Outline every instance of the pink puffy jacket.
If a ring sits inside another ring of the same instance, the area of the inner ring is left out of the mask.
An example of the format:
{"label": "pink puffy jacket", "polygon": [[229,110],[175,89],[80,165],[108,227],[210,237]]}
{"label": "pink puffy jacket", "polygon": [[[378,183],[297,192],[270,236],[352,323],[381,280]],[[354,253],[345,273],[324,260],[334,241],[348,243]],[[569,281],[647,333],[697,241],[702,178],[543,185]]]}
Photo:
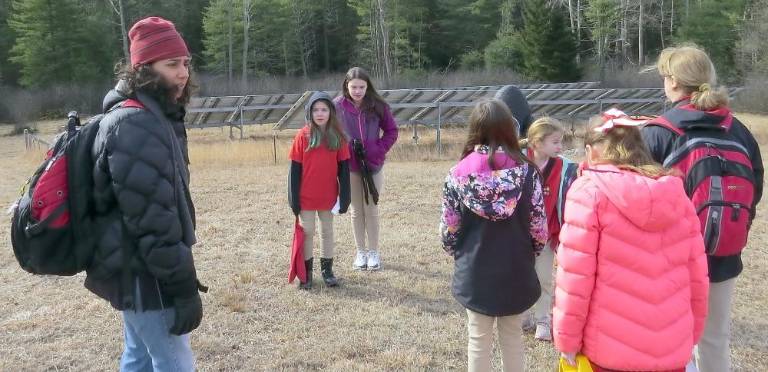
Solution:
{"label": "pink puffy jacket", "polygon": [[597,365],[610,369],[644,371],[667,370],[684,367],[691,357],[692,350],[702,334],[707,310],[708,282],[707,264],[699,222],[692,204],[687,197],[680,178],[668,176],[653,179],[609,165],[599,165],[584,170],[583,176],[576,180],[567,195],[564,219],[557,256],[558,267],[556,277],[555,304],[553,315],[555,346],[562,352],[581,352]]}

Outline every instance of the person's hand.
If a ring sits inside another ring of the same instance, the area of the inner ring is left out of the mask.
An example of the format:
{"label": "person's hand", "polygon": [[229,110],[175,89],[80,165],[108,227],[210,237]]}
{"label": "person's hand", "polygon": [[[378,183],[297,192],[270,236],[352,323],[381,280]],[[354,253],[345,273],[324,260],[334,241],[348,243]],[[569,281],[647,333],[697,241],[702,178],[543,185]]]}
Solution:
{"label": "person's hand", "polygon": [[189,333],[195,329],[200,325],[203,316],[203,312],[201,299],[198,293],[196,293],[191,297],[182,298],[176,297],[174,301],[175,317],[173,326],[169,330],[170,333],[178,336]]}
{"label": "person's hand", "polygon": [[576,361],[576,353],[574,352],[567,353],[561,352],[561,357],[564,358],[569,365],[576,366],[577,362]]}

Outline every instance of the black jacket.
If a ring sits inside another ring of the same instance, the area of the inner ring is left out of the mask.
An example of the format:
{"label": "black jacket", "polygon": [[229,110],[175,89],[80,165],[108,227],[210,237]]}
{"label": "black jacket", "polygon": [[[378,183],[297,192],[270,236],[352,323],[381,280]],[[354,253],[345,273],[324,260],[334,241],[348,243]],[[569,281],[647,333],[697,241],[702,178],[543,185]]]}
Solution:
{"label": "black jacket", "polygon": [[[95,218],[98,234],[96,252],[92,263],[88,270],[85,285],[90,291],[107,300],[117,309],[152,310],[172,306],[175,298],[191,297],[196,294],[198,286],[191,247],[196,243],[194,228],[194,208],[189,191],[189,177],[186,133],[183,122],[184,110],[180,105],[167,104],[150,93],[139,93],[138,99],[146,108],[119,107],[128,98],[117,85],[104,99],[104,112],[109,111],[99,123],[100,127],[92,151],[94,166],[93,170]],[[161,121],[147,109],[153,107],[164,113],[167,120]],[[129,275],[123,275],[123,267],[130,267]]]}
{"label": "black jacket", "polygon": [[[762,196],[764,169],[758,144],[750,131],[738,119],[734,118],[729,132],[748,150],[752,165],[756,182],[755,187],[755,198],[753,208],[758,204]],[[654,160],[660,163],[673,151],[673,147],[677,134],[666,128],[656,125],[650,125],[643,128],[641,134]],[[675,107],[661,115],[681,130],[689,126],[708,125],[719,125],[724,118],[708,112],[676,109],[680,106],[690,104],[686,99],[676,103]],[[721,282],[738,276],[744,268],[740,254],[731,256],[708,256],[710,282]]]}

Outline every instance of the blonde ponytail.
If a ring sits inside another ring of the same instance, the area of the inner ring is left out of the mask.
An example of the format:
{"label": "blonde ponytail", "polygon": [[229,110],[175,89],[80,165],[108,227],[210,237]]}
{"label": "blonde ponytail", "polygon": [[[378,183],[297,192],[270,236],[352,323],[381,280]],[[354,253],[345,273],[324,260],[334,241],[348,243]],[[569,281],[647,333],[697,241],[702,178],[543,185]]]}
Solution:
{"label": "blonde ponytail", "polygon": [[707,111],[721,107],[728,106],[729,102],[728,90],[724,87],[718,87],[712,88],[708,83],[704,83],[695,91],[691,92],[691,102],[698,110]]}
{"label": "blonde ponytail", "polygon": [[729,98],[727,88],[717,85],[717,77],[715,68],[708,55],[696,45],[691,44],[682,46],[665,48],[661,53],[657,62],[657,69],[662,76],[672,77],[681,87],[685,93],[691,97],[690,102],[699,110],[706,111],[729,105]]}

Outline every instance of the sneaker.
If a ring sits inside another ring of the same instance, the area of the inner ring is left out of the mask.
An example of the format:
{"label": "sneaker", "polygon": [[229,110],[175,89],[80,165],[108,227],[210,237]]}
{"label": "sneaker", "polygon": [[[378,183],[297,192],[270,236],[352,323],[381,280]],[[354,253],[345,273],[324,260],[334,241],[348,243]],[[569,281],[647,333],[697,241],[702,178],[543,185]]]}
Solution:
{"label": "sneaker", "polygon": [[535,339],[545,341],[552,341],[552,337],[551,328],[549,324],[541,322],[536,324]]}
{"label": "sneaker", "polygon": [[522,330],[525,332],[533,332],[536,328],[536,323],[534,318],[534,314],[532,312],[528,312],[525,316],[522,323]]}
{"label": "sneaker", "polygon": [[368,270],[379,270],[381,265],[380,264],[380,257],[378,251],[372,250],[368,252],[368,257],[367,266]]}
{"label": "sneaker", "polygon": [[367,256],[366,251],[360,250],[358,248],[356,255],[355,260],[353,264],[353,269],[358,270],[366,270],[367,268],[367,264],[368,260]]}

